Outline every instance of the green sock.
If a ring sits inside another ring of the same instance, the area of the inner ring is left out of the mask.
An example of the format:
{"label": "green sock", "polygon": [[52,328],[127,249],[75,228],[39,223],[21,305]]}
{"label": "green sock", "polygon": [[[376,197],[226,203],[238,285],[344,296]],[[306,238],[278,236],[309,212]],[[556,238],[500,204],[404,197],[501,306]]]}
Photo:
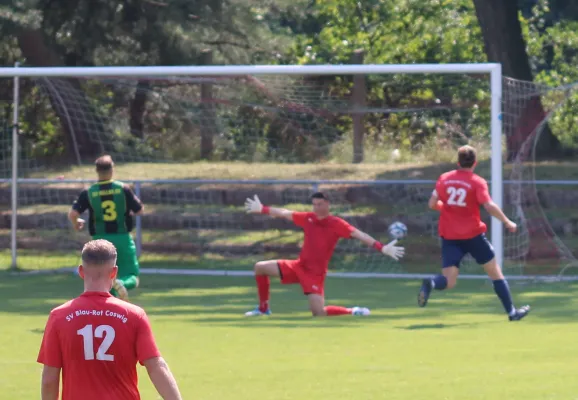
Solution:
{"label": "green sock", "polygon": [[134,275],[129,275],[131,276],[124,277],[119,279],[123,282],[125,289],[129,290],[136,288],[138,285],[138,277]]}

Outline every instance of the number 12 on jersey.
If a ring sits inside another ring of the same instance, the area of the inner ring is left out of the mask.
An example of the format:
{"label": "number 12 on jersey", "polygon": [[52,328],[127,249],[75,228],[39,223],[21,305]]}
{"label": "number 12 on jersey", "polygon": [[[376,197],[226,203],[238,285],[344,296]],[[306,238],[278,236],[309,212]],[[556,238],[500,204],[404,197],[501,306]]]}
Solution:
{"label": "number 12 on jersey", "polygon": [[100,325],[95,328],[93,333],[93,325],[90,324],[77,331],[77,334],[83,337],[84,356],[85,360],[95,360],[94,347],[94,337],[99,338],[104,338],[96,353],[96,360],[107,361],[114,361],[114,355],[108,354],[107,353],[115,338],[115,332],[114,328],[108,325]]}
{"label": "number 12 on jersey", "polygon": [[467,206],[465,200],[467,193],[465,189],[463,188],[448,187],[447,189],[447,193],[449,196],[448,201],[447,199],[447,204],[452,206],[465,207]]}

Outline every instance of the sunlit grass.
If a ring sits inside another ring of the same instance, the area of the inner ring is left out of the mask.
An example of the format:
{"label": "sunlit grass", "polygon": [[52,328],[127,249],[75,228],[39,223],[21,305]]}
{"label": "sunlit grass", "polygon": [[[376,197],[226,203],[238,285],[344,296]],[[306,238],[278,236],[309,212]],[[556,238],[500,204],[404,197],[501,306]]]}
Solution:
{"label": "sunlit grass", "polygon": [[[575,341],[578,302],[575,295],[578,285],[562,284],[514,287],[513,296],[517,304],[531,304],[533,311],[527,319],[518,323],[509,323],[490,285],[479,281],[461,282],[453,292],[435,293],[426,309],[419,309],[414,303],[419,281],[327,279],[326,291],[329,303],[348,306],[361,305],[371,307],[372,315],[366,318],[339,317],[313,320],[308,314],[306,300],[297,286],[283,286],[273,279],[271,303],[274,314],[270,318],[248,319],[242,315],[256,304],[256,292],[253,278],[145,276],[131,300],[145,309],[149,315],[158,345],[176,377],[184,399],[258,400],[308,398],[324,400],[379,399],[403,400],[426,397],[433,400],[482,400],[503,398],[533,400],[575,398],[575,360],[578,356]],[[38,397],[40,366],[35,362],[48,312],[53,307],[79,294],[83,283],[78,277],[57,275],[27,277],[2,275],[0,281],[0,325],[4,328],[0,340],[0,357],[9,368],[4,368],[0,399],[31,399]],[[143,399],[153,399],[157,396],[144,370],[139,366],[139,384]]]}

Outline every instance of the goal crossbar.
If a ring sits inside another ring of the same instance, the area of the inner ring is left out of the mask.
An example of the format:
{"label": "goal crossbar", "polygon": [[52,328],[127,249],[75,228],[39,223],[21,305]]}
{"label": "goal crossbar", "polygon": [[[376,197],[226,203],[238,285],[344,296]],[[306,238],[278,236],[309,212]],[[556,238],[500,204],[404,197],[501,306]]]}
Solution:
{"label": "goal crossbar", "polygon": [[324,75],[347,74],[420,74],[433,73],[437,74],[468,73],[484,73],[491,74],[499,71],[501,77],[501,64],[491,63],[470,64],[466,63],[448,64],[362,64],[340,65],[248,65],[196,66],[132,66],[110,67],[22,67],[18,68],[6,67],[0,68],[0,77],[111,77],[134,76],[180,76],[197,75],[210,76],[233,75]]}
{"label": "goal crossbar", "polygon": [[[332,75],[345,74],[356,75],[379,74],[488,74],[490,78],[491,104],[491,123],[489,128],[491,133],[491,194],[496,204],[502,207],[503,199],[502,154],[502,121],[501,117],[502,107],[502,66],[497,63],[451,63],[447,64],[362,64],[340,65],[242,65],[200,66],[142,66],[94,67],[18,67],[0,67],[0,77],[13,78],[15,82],[15,92],[17,91],[19,78],[76,77],[92,77],[96,78],[111,77],[193,76],[232,76],[255,75]],[[12,203],[13,220],[12,227],[12,266],[16,267],[16,243],[15,236],[16,226],[15,215],[17,208],[15,195],[18,182],[17,175],[17,161],[15,156],[13,160]],[[499,221],[493,220],[491,226],[491,239],[495,249],[497,261],[503,265],[503,227]],[[16,122],[13,134],[14,149],[18,149]],[[16,110],[14,120],[17,121]],[[14,100],[17,104],[17,95]]]}

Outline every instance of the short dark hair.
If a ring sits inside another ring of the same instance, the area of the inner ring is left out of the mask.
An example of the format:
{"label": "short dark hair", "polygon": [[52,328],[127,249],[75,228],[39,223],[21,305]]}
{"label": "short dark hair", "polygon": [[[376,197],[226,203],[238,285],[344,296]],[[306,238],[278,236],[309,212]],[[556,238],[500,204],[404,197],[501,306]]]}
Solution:
{"label": "short dark hair", "polygon": [[111,261],[116,264],[117,256],[117,251],[114,245],[109,241],[102,239],[95,240],[92,240],[86,243],[83,248],[81,255],[83,266],[96,266],[94,267],[102,266],[111,262]]}
{"label": "short dark hair", "polygon": [[96,159],[95,164],[97,173],[98,172],[106,172],[111,171],[114,166],[114,163],[111,156],[109,155],[104,155]]}
{"label": "short dark hair", "polygon": [[476,161],[476,150],[472,146],[466,145],[458,148],[458,165],[462,168],[471,168],[475,165]]}
{"label": "short dark hair", "polygon": [[325,193],[321,192],[316,192],[311,195],[311,200],[316,199],[321,199],[325,200],[329,202],[330,201],[328,196]]}

